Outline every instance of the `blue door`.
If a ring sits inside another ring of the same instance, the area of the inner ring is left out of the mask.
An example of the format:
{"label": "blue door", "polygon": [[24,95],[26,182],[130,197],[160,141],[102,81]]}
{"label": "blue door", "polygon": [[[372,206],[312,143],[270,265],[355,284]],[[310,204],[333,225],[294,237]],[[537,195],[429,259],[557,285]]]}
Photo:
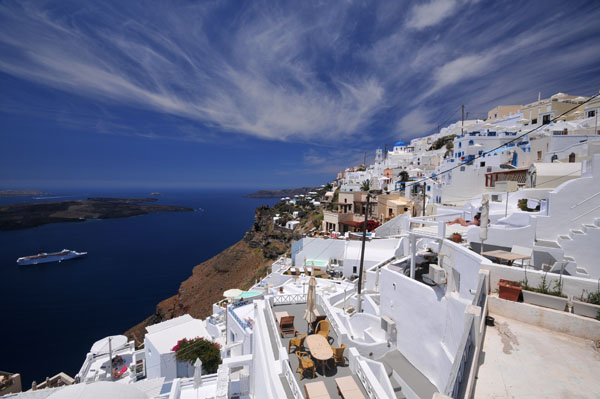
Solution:
{"label": "blue door", "polygon": [[518,155],[516,151],[513,153],[512,164],[513,166],[517,167],[518,163]]}

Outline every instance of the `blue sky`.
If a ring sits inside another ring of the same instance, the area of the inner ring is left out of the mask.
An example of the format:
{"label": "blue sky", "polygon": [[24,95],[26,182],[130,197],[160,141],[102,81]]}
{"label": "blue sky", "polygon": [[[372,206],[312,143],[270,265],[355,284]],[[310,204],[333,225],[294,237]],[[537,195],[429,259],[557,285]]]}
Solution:
{"label": "blue sky", "polygon": [[219,187],[268,188],[320,184],[332,179],[338,170],[361,162],[366,150],[371,158],[377,146],[434,132],[438,124],[457,120],[461,103],[472,116],[482,116],[492,107],[503,104],[523,104],[560,91],[578,95],[593,95],[600,89],[600,1],[495,1],[437,0],[421,2],[385,1],[306,2],[220,1],[75,2],[61,1],[3,1],[0,5],[0,187],[94,186],[135,187]]}

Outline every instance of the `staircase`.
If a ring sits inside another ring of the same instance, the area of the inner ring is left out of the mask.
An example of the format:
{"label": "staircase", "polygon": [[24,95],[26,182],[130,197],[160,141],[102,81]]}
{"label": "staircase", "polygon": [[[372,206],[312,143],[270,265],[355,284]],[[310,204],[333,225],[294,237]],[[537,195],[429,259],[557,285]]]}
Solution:
{"label": "staircase", "polygon": [[567,235],[560,235],[557,241],[564,252],[564,259],[576,263],[575,274],[577,276],[596,279],[600,278],[600,264],[598,261],[600,254],[600,218],[595,218],[593,223],[587,223],[582,225],[580,229],[571,229]]}

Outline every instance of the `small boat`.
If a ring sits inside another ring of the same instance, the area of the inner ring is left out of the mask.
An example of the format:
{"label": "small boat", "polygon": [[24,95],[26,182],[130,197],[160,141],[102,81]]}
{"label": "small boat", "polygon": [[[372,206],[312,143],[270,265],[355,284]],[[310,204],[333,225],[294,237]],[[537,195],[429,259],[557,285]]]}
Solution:
{"label": "small boat", "polygon": [[66,249],[61,250],[60,252],[48,253],[43,252],[36,255],[27,256],[16,259],[19,265],[33,265],[41,263],[57,262],[61,262],[64,260],[75,259],[86,255],[88,252],[78,252]]}

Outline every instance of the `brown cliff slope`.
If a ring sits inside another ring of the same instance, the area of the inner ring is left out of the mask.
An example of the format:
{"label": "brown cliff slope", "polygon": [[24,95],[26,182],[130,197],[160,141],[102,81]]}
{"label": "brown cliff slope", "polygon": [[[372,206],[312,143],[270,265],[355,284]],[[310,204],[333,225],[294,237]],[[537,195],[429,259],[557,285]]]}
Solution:
{"label": "brown cliff slope", "polygon": [[154,314],[130,329],[125,334],[141,343],[146,332],[144,327],[188,313],[194,318],[205,318],[212,313],[212,304],[222,299],[222,295],[225,290],[232,288],[246,289],[253,285],[255,281],[266,274],[271,263],[281,255],[289,250],[292,239],[298,239],[291,231],[273,225],[272,217],[274,210],[267,207],[260,207],[255,210],[255,222],[245,235],[243,239],[210,259],[194,267],[192,275],[181,284],[177,294],[160,302],[157,306]]}

